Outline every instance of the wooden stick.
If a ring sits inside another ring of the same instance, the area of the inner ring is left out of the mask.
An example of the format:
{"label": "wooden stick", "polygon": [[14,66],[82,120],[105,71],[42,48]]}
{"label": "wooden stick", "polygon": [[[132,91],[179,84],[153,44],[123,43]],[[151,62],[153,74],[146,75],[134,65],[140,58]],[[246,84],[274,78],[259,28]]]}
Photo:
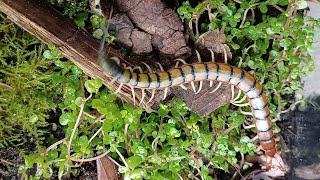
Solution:
{"label": "wooden stick", "polygon": [[[95,39],[88,33],[78,28],[75,23],[65,17],[60,13],[49,5],[39,0],[0,0],[0,11],[4,12],[9,18],[21,27],[47,44],[55,44],[62,52],[65,57],[69,59],[79,67],[87,74],[93,78],[100,78],[106,86],[113,91],[117,89],[119,82],[112,84],[110,82],[112,78],[105,74],[97,63],[99,47],[99,41]],[[133,104],[133,101],[130,88],[123,86],[118,96],[127,102]],[[110,56],[114,56],[119,57],[120,60],[130,66],[134,67],[131,63],[125,60],[121,54],[111,47],[107,47],[106,50]],[[151,106],[159,103],[162,98],[155,98],[149,105]],[[136,90],[135,94],[137,99],[136,102],[139,102],[141,98],[140,90]],[[152,92],[148,91],[144,100],[147,103],[150,98]]]}

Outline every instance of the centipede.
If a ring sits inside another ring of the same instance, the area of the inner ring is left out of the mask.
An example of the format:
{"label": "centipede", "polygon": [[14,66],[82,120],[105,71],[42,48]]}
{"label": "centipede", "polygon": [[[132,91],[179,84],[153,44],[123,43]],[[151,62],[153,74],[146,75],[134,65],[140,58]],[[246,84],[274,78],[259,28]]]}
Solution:
{"label": "centipede", "polygon": [[[266,170],[271,169],[272,159],[273,157],[279,162],[281,169],[286,169],[286,166],[276,147],[276,143],[272,127],[272,122],[266,96],[263,91],[262,87],[251,74],[238,67],[232,66],[226,63],[210,62],[198,62],[190,64],[185,63],[181,66],[170,69],[166,71],[161,68],[161,71],[144,73],[145,72],[135,72],[130,68],[121,68],[118,57],[108,57],[104,49],[105,43],[105,36],[101,42],[98,62],[105,73],[113,78],[112,81],[116,81],[120,82],[120,89],[122,85],[126,85],[133,89],[138,88],[143,91],[146,89],[154,90],[163,89],[166,91],[168,87],[179,86],[184,87],[183,84],[188,83],[201,82],[206,80],[211,82],[215,81],[227,83],[236,87],[243,92],[248,100],[251,107],[251,112],[254,119],[256,129],[259,140],[266,157]],[[104,25],[102,28],[106,37],[107,29]]]}

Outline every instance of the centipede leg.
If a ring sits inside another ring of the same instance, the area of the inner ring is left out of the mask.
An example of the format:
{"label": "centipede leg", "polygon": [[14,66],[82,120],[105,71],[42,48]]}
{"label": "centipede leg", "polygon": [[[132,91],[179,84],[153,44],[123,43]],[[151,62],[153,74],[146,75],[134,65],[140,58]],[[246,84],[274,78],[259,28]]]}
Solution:
{"label": "centipede leg", "polygon": [[246,96],[244,96],[241,100],[237,101],[233,101],[233,103],[238,104],[239,104],[246,100]]}
{"label": "centipede leg", "polygon": [[133,87],[131,87],[131,90],[133,99],[133,103],[135,106],[135,92]]}
{"label": "centipede leg", "polygon": [[210,51],[211,55],[211,61],[214,62],[215,62],[215,58],[214,53],[212,49],[207,49]]}
{"label": "centipede leg", "polygon": [[119,65],[120,65],[120,61],[119,58],[115,57],[114,57],[109,58],[113,60]]}
{"label": "centipede leg", "polygon": [[[209,49],[209,50],[211,54],[211,61],[214,62],[215,62],[215,60],[214,53],[212,49]],[[210,87],[214,86],[213,85],[213,81],[210,80],[209,83],[210,81]]]}
{"label": "centipede leg", "polygon": [[200,54],[197,50],[195,50],[198,60],[198,62],[202,62]]}
{"label": "centipede leg", "polygon": [[152,93],[150,98],[148,102],[146,104],[150,103],[154,97],[155,93],[155,89],[152,89]]}
{"label": "centipede leg", "polygon": [[168,88],[165,88],[164,91],[164,95],[163,100],[166,98],[168,90]]}
{"label": "centipede leg", "polygon": [[141,74],[143,72],[141,67],[139,66],[137,66],[133,68],[132,71],[135,71],[133,70],[138,69]]}
{"label": "centipede leg", "polygon": [[194,94],[198,94],[201,90],[203,85],[203,81],[200,81],[199,84],[199,88],[197,92]]}
{"label": "centipede leg", "polygon": [[253,116],[252,112],[246,112],[241,109],[241,106],[240,109],[240,113],[241,113],[245,115]]}
{"label": "centipede leg", "polygon": [[158,62],[155,63],[159,66],[159,67],[161,71],[164,71],[164,69],[162,65]]}
{"label": "centipede leg", "polygon": [[180,87],[185,90],[189,89],[188,88],[182,84],[180,84]]}
{"label": "centipede leg", "polygon": [[231,85],[231,100],[235,99],[234,98],[235,93],[234,92],[235,89],[233,85]]}
{"label": "centipede leg", "polygon": [[194,92],[196,93],[196,91],[194,81],[191,81],[190,83]]}
{"label": "centipede leg", "polygon": [[127,68],[125,63],[123,63],[121,64],[124,69],[126,69]]}
{"label": "centipede leg", "polygon": [[218,86],[212,91],[208,93],[212,93],[218,90],[220,87],[222,83],[223,82],[219,82]]}
{"label": "centipede leg", "polygon": [[271,156],[267,156],[266,154],[266,171],[269,171],[271,169],[272,161],[272,157]]}
{"label": "centipede leg", "polygon": [[235,102],[236,100],[240,98],[241,94],[242,91],[240,90],[238,90],[238,92],[237,96],[233,99],[230,100],[231,103]]}
{"label": "centipede leg", "polygon": [[249,126],[243,124],[243,128],[245,129],[249,129],[257,127],[253,124],[251,125],[247,125]]}
{"label": "centipede leg", "polygon": [[176,58],[178,59],[175,59],[176,63],[175,67],[178,67],[179,66],[179,62],[182,62],[183,64],[187,64],[186,61],[180,58]]}
{"label": "centipede leg", "polygon": [[146,94],[144,90],[145,89],[141,89],[141,95],[142,93],[141,98],[141,99],[139,104],[140,106],[143,101],[145,97],[145,93]]}
{"label": "centipede leg", "polygon": [[152,71],[149,65],[144,62],[142,62],[147,68],[150,74],[151,72],[152,74]]}
{"label": "centipede leg", "polygon": [[119,93],[123,85],[123,83],[120,83],[120,84],[116,91],[115,92],[116,94]]}
{"label": "centipede leg", "polygon": [[249,106],[251,104],[249,103],[239,104],[233,103],[232,104],[236,106],[241,107]]}
{"label": "centipede leg", "polygon": [[287,171],[288,169],[287,165],[285,164],[282,158],[278,153],[278,151],[274,156],[274,157],[280,165],[280,167],[283,171]]}

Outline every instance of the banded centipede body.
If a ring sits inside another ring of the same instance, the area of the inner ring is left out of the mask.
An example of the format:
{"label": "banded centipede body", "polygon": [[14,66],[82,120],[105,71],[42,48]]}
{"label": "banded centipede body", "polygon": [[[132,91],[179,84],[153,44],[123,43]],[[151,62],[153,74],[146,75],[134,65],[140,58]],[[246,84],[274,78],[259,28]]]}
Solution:
{"label": "banded centipede body", "polygon": [[122,68],[117,62],[115,58],[108,58],[105,53],[104,48],[104,40],[102,40],[99,58],[99,62],[104,72],[120,82],[132,88],[149,89],[164,89],[169,87],[181,85],[187,83],[206,80],[213,81],[226,82],[237,87],[239,89],[244,92],[250,103],[253,116],[255,120],[255,125],[257,130],[257,134],[260,140],[260,144],[267,158],[267,169],[270,169],[271,165],[272,157],[275,157],[283,169],[285,165],[275,146],[276,144],[272,128],[272,122],[270,116],[270,112],[267,104],[267,100],[266,96],[263,92],[262,87],[255,79],[252,75],[238,67],[232,66],[224,63],[206,62],[201,62],[190,64],[185,64],[180,67],[173,68],[167,71],[163,71],[155,73],[137,73],[130,70]]}

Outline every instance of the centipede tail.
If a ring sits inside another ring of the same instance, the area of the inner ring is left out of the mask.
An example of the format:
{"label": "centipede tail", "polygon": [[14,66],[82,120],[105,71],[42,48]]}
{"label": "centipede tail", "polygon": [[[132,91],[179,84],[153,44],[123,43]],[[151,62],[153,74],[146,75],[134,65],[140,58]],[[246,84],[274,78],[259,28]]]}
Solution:
{"label": "centipede tail", "polygon": [[165,72],[161,66],[161,72],[153,73],[138,73],[122,68],[112,59],[102,55],[101,58],[99,55],[99,62],[104,71],[124,85],[127,85],[132,88],[149,89],[155,90],[156,89],[166,89],[173,86],[183,86],[184,83],[189,83],[197,81],[205,81],[203,80],[225,82],[233,85],[244,92],[250,103],[252,114],[254,118],[258,136],[260,140],[260,144],[263,149],[264,150],[268,160],[267,168],[269,168],[271,163],[270,158],[275,157],[283,168],[286,168],[281,157],[278,153],[276,147],[276,143],[274,137],[270,115],[270,111],[267,105],[267,99],[262,90],[262,86],[256,81],[252,75],[237,67],[223,63],[209,62],[200,62],[192,64],[185,64],[180,67],[175,67]]}

